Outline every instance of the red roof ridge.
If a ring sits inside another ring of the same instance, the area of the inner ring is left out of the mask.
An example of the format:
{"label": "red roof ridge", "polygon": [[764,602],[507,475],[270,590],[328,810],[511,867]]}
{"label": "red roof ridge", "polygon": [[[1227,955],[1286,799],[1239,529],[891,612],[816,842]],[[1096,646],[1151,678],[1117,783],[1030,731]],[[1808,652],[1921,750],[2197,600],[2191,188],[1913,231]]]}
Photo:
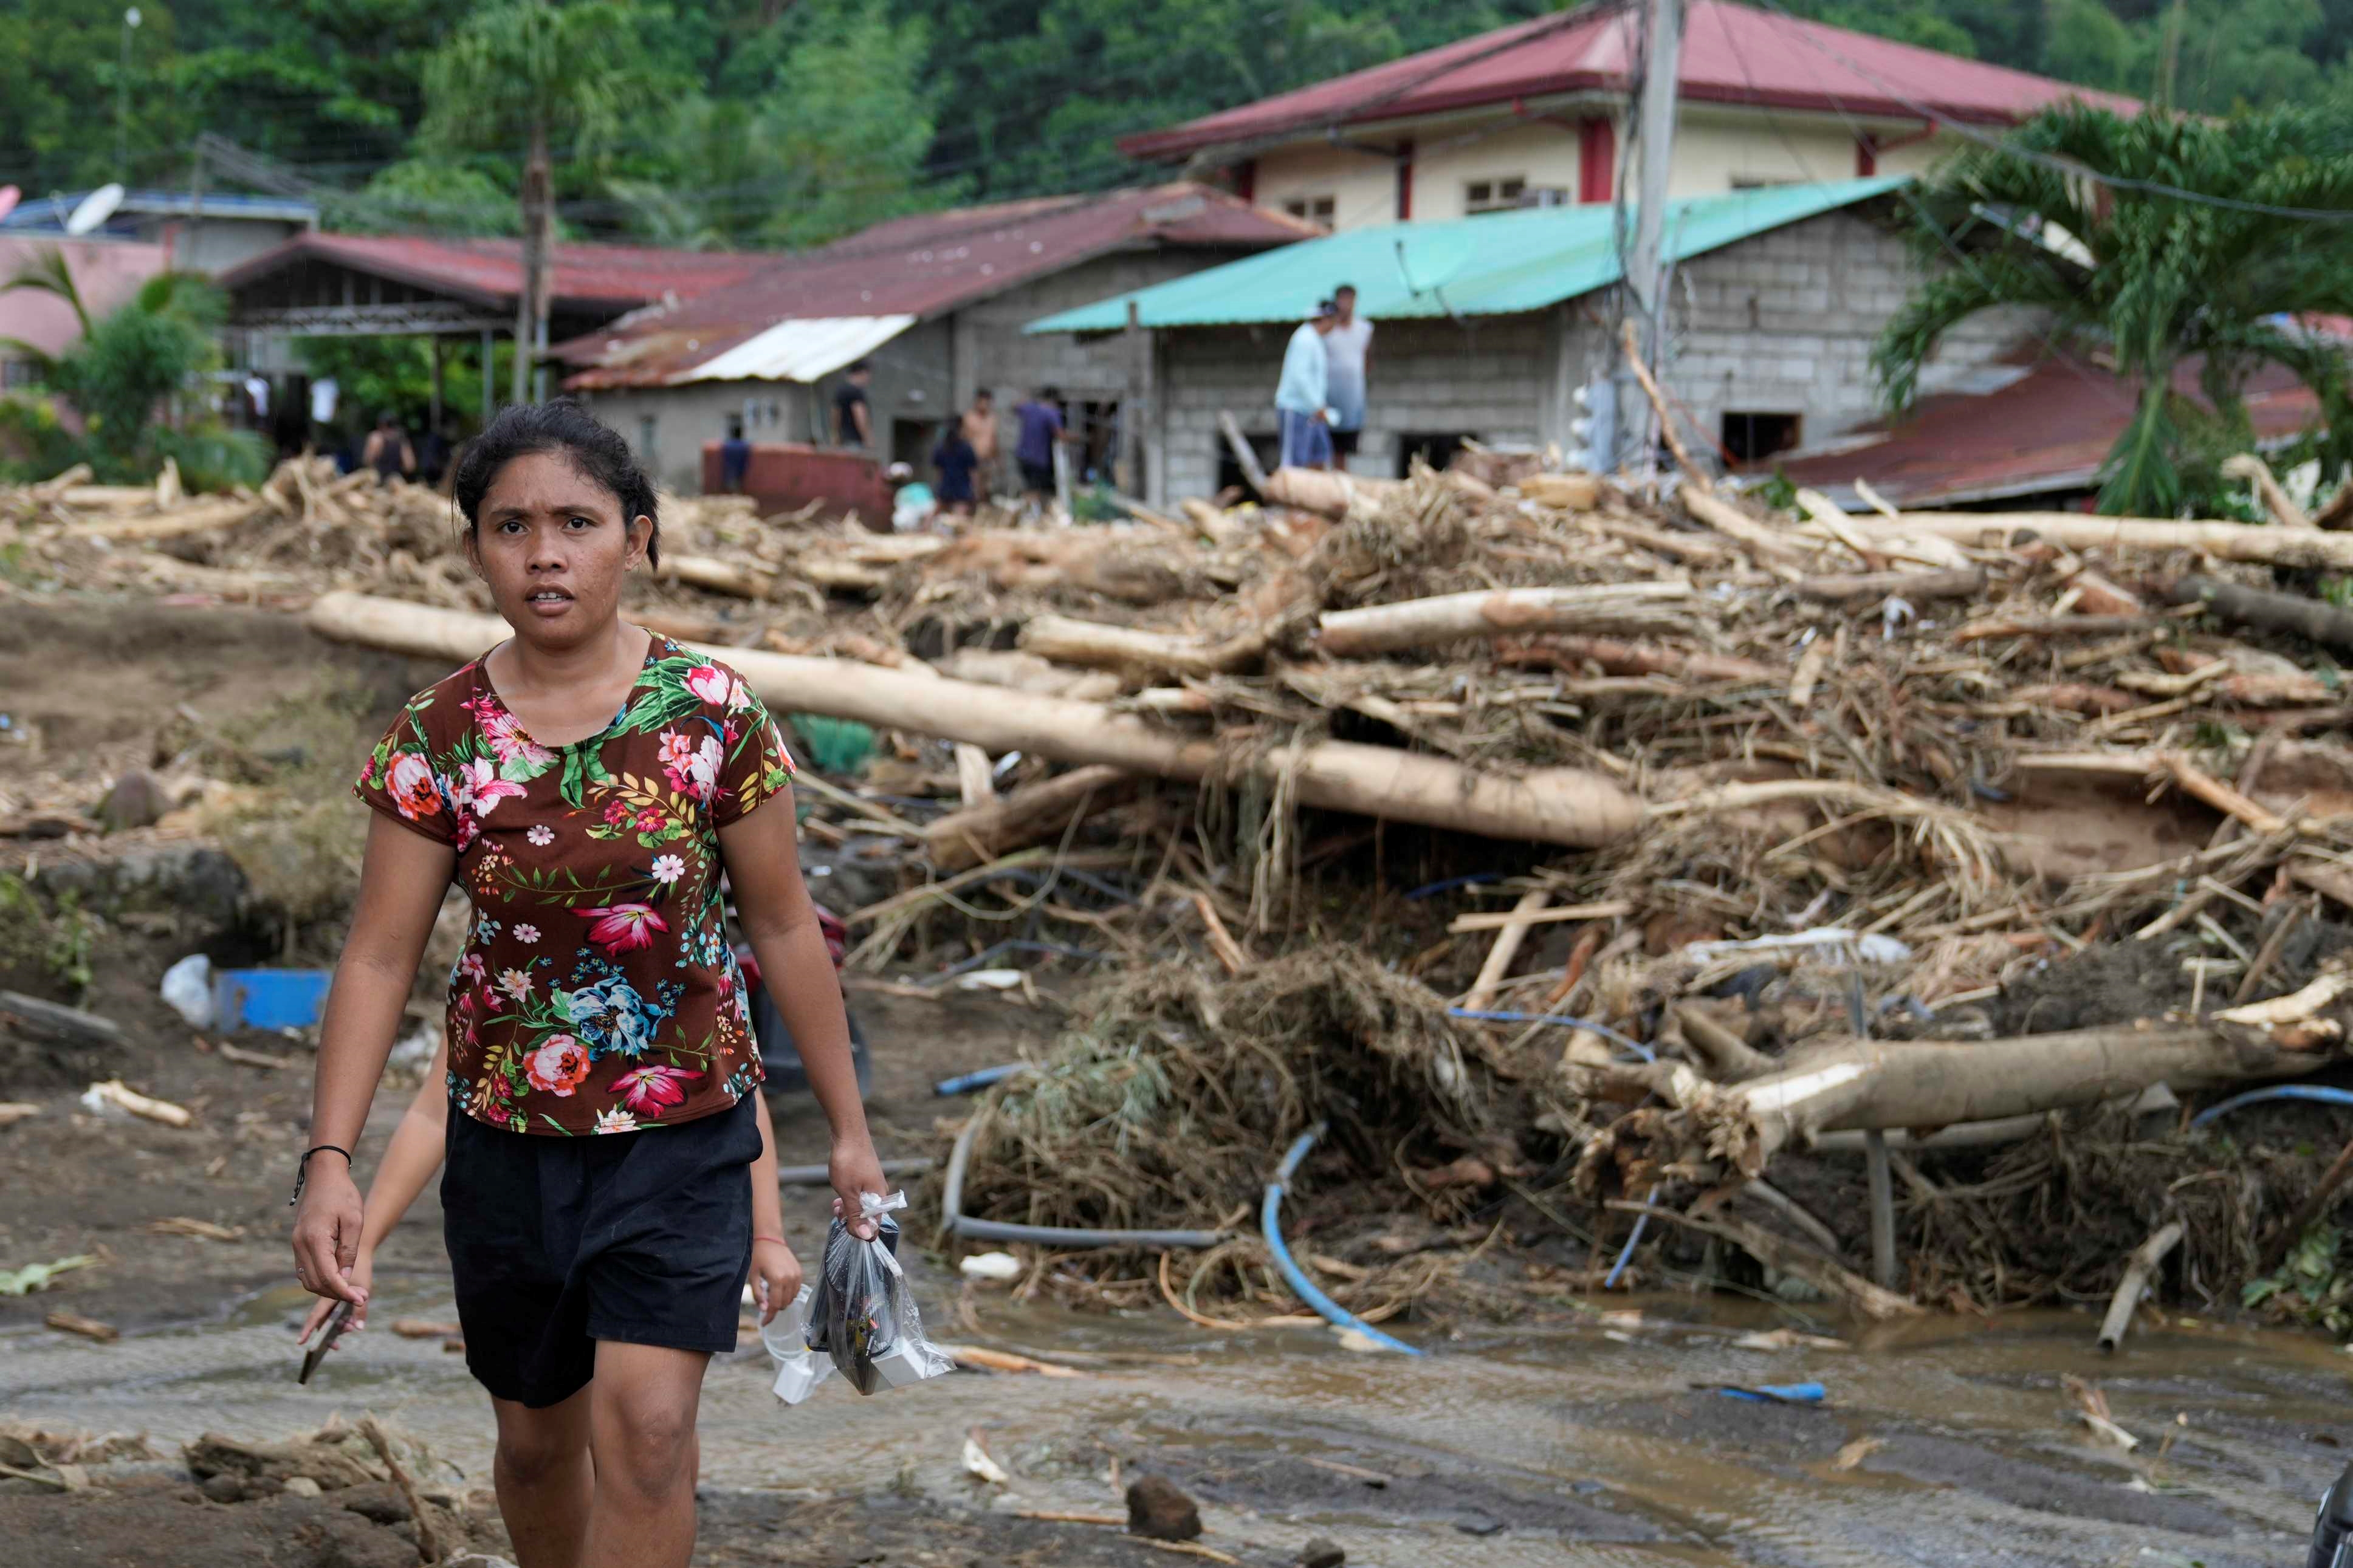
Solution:
{"label": "red roof ridge", "polygon": [[[1924,109],[1947,119],[1980,123],[2014,123],[2070,97],[2129,113],[2138,110],[2137,101],[2027,72],[1725,0],[1692,0],[1686,17],[1679,94],[1686,100],[1917,119]],[[1397,119],[1577,92],[1621,95],[1630,89],[1632,18],[1623,5],[1601,4],[1514,25],[1176,125],[1120,140],[1121,151],[1139,159],[1168,159],[1216,147],[1241,148],[1320,128]]]}
{"label": "red roof ridge", "polygon": [[665,384],[783,321],[905,315],[925,320],[1137,242],[1260,249],[1323,235],[1318,226],[1198,183],[1178,180],[1072,196],[1029,198],[887,220],[823,247],[773,258],[748,277],[671,307],[654,304],[553,348],[554,357],[585,368],[565,383],[574,387]]}

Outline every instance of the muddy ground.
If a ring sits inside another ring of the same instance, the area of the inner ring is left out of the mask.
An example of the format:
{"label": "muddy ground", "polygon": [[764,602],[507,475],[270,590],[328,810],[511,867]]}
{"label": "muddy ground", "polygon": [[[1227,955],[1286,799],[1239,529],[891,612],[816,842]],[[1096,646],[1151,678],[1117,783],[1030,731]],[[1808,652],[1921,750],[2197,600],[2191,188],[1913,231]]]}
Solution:
{"label": "muddy ground", "polygon": [[[1740,1332],[1784,1327],[1849,1334],[1817,1308],[1661,1293],[1509,1325],[1403,1326],[1437,1352],[1421,1361],[1352,1355],[1314,1329],[1235,1335],[1191,1327],[1164,1310],[1109,1316],[962,1290],[938,1258],[915,1258],[919,1294],[940,1334],[1062,1359],[1089,1375],[1069,1380],[972,1374],[865,1402],[836,1385],[794,1413],[778,1409],[755,1346],[714,1364],[704,1407],[703,1563],[1134,1564],[1173,1560],[1106,1527],[1019,1517],[1020,1512],[1116,1513],[1121,1479],[1161,1472],[1201,1500],[1212,1549],[1270,1568],[1319,1533],[1342,1541],[1354,1562],[1417,1568],[1568,1562],[1622,1564],[2269,1564],[2291,1560],[2316,1497],[2353,1446],[2343,1354],[2321,1338],[2148,1313],[2121,1357],[2099,1359],[2083,1312],[1939,1321],[1838,1348],[1743,1348]],[[416,1561],[411,1528],[381,1497],[206,1496],[176,1462],[180,1444],[210,1428],[276,1439],[374,1409],[442,1457],[428,1483],[487,1551],[501,1544],[486,1497],[489,1412],[454,1355],[387,1332],[393,1316],[450,1316],[437,1210],[429,1192],[378,1258],[378,1324],[298,1391],[285,1200],[306,1131],[310,1050],[304,1040],[193,1030],[154,995],[163,967],[193,950],[225,963],[332,961],[332,931],[219,914],[185,841],[150,832],[125,842],[162,870],[152,887],[89,882],[104,908],[80,1003],[124,1026],[121,1046],[69,1045],[0,1031],[0,1100],[37,1102],[41,1114],[0,1130],[0,1268],[87,1253],[102,1260],[37,1295],[0,1299],[0,1418],[151,1434],[157,1459],[97,1468],[77,1494],[0,1476],[0,1562],[29,1568],[104,1563],[383,1568]],[[79,773],[92,798],[112,773],[217,731],[251,738],[290,694],[328,687],[377,717],[442,671],[318,643],[282,616],[213,607],[24,605],[0,613],[0,707],[23,742],[0,742],[0,788]],[[885,1156],[936,1149],[934,1080],[1042,1046],[1059,1016],[1015,998],[853,994],[876,1053],[872,1119]],[[85,1084],[112,1076],[196,1113],[189,1129],[91,1118],[75,1101]],[[2088,1436],[2059,1386],[2066,1373],[2097,1381],[2144,1448],[2127,1456]],[[823,1120],[806,1098],[776,1100],[784,1163],[823,1159]],[[1831,1390],[1823,1407],[1751,1403],[1716,1390],[1815,1380]],[[2010,1003],[2049,1029],[2084,984],[2062,977]],[[48,963],[23,954],[0,963],[0,987],[65,995]],[[965,1474],[961,1445],[976,1430],[1014,1479],[986,1489]],[[115,1326],[120,1341],[95,1344],[42,1326],[59,1309]],[[787,1194],[786,1226],[797,1241],[818,1232],[823,1190]],[[8,841],[5,872],[64,864],[61,846]],[[149,1230],[166,1218],[195,1218],[240,1233],[223,1242]],[[364,1168],[408,1093],[388,1085],[372,1120]],[[2342,1135],[2325,1112],[2303,1110],[2322,1158]],[[225,1060],[223,1041],[287,1060],[276,1069]],[[280,766],[311,766],[292,740]]]}

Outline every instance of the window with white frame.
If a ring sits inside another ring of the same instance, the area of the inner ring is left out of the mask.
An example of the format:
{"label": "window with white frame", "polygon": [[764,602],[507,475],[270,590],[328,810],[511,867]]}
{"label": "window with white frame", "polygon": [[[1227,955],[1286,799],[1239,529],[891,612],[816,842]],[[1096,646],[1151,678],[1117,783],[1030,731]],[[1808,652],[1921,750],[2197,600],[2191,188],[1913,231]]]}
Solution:
{"label": "window with white frame", "polygon": [[1519,208],[1527,187],[1525,177],[1515,175],[1467,182],[1464,188],[1464,211],[1471,216],[1515,210]]}
{"label": "window with white frame", "polygon": [[1336,205],[1336,197],[1327,193],[1293,197],[1283,202],[1283,210],[1289,215],[1318,225],[1327,229],[1333,227]]}

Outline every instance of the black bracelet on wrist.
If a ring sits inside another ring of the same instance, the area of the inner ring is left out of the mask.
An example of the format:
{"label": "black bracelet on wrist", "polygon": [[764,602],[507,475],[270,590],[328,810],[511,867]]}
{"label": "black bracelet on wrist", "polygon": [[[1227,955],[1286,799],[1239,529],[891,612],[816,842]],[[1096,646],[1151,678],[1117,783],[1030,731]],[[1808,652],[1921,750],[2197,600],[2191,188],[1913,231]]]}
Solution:
{"label": "black bracelet on wrist", "polygon": [[354,1163],[349,1151],[339,1146],[323,1144],[311,1147],[304,1152],[298,1161],[298,1169],[292,1194],[288,1206],[298,1206],[307,1179],[307,1162],[313,1154],[323,1152],[337,1153],[344,1158],[349,1168]]}

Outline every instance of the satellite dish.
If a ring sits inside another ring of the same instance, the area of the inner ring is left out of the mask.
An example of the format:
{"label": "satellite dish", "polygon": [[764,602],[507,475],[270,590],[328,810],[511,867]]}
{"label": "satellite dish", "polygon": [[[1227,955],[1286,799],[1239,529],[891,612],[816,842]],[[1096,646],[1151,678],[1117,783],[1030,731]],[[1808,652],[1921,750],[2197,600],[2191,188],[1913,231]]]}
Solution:
{"label": "satellite dish", "polygon": [[1457,228],[1443,232],[1404,235],[1396,241],[1397,262],[1402,283],[1415,297],[1445,287],[1472,260],[1478,247],[1473,237]]}
{"label": "satellite dish", "polygon": [[125,189],[120,183],[111,183],[91,192],[79,203],[65,223],[65,234],[77,237],[86,235],[100,227],[113,215],[125,197]]}
{"label": "satellite dish", "polygon": [[16,205],[22,195],[17,185],[0,185],[0,220],[5,220]]}

